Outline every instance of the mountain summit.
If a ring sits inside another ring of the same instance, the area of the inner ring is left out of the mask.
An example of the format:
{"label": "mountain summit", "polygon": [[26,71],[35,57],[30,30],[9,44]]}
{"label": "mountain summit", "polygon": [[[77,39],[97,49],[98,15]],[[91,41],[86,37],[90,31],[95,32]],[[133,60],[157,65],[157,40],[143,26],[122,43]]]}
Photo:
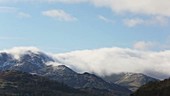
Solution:
{"label": "mountain summit", "polygon": [[0,70],[18,70],[26,72],[32,72],[39,69],[46,67],[48,62],[54,62],[53,58],[42,52],[38,51],[34,52],[36,51],[28,50],[24,50],[23,52],[23,50],[19,53],[15,54],[15,52],[0,52]]}
{"label": "mountain summit", "polygon": [[103,77],[103,79],[111,83],[117,84],[125,87],[132,91],[136,91],[138,88],[147,83],[151,81],[158,81],[158,79],[153,78],[143,74],[139,73],[120,73],[116,74],[111,74],[113,75]]}

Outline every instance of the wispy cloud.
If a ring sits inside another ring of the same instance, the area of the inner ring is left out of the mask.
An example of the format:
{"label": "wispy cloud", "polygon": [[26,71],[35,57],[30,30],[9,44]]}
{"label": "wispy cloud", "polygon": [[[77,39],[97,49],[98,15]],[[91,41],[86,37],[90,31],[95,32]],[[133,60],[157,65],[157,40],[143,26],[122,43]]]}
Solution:
{"label": "wispy cloud", "polygon": [[19,12],[18,15],[19,18],[31,18],[31,15],[27,13],[23,12]]}
{"label": "wispy cloud", "polygon": [[31,15],[25,12],[20,12],[18,8],[14,7],[3,6],[3,8],[1,5],[0,9],[0,13],[8,14],[6,13],[8,13],[16,15],[17,17],[24,18],[30,18],[31,16]]}
{"label": "wispy cloud", "polygon": [[165,40],[161,42],[159,41],[144,41],[146,40],[136,41],[132,46],[132,48],[136,50],[145,51],[149,51],[153,50],[151,51],[156,50],[154,51],[170,50],[170,39],[169,35],[166,39],[165,37]]}
{"label": "wispy cloud", "polygon": [[157,43],[153,42],[141,41],[137,41],[139,42],[136,42],[133,46],[134,49],[141,50],[152,50],[155,46],[156,48]]}
{"label": "wispy cloud", "polygon": [[140,25],[146,22],[142,19],[136,18],[132,18],[134,19],[126,19],[124,20],[124,24],[129,27],[133,27],[137,25]]}
{"label": "wispy cloud", "polygon": [[72,15],[68,13],[63,10],[59,9],[52,9],[54,10],[50,10],[44,11],[41,13],[45,16],[46,16],[56,19],[60,21],[73,21],[77,20],[77,18],[72,16],[70,16]]}
{"label": "wispy cloud", "polygon": [[[25,2],[30,3],[28,2],[35,3],[46,3],[50,4],[57,3],[76,4],[83,3],[90,4],[94,6],[99,7],[108,8],[112,10],[112,12],[116,13],[117,14],[126,14],[123,16],[126,16],[128,14],[134,14],[140,17],[142,15],[153,17],[154,18],[149,19],[135,18],[129,18],[124,20],[125,25],[130,26],[128,27],[133,27],[137,25],[155,25],[153,24],[162,25],[170,21],[169,19],[170,15],[170,1],[168,0],[161,1],[161,0],[122,0],[0,0],[0,3],[21,3]],[[73,21],[77,19],[77,18],[74,17],[67,13],[62,10],[49,10],[49,12],[43,12],[44,15],[47,16],[57,19],[61,21]],[[103,16],[99,16],[100,19],[109,22],[107,21],[111,21],[109,19]]]}
{"label": "wispy cloud", "polygon": [[154,17],[150,18],[152,19],[148,19],[136,18],[126,19],[123,21],[126,26],[131,27],[137,26],[140,25],[161,25],[162,26],[167,25],[170,20],[168,18],[160,16],[156,16]]}
{"label": "wispy cloud", "polygon": [[26,38],[16,37],[12,37],[2,36],[1,35],[0,40],[26,40]]}
{"label": "wispy cloud", "polygon": [[102,15],[98,15],[98,18],[103,21],[107,23],[114,23],[114,21]]}
{"label": "wispy cloud", "polygon": [[17,12],[17,8],[13,7],[8,7],[4,6],[2,7],[1,5],[0,9],[0,13],[13,13]]}

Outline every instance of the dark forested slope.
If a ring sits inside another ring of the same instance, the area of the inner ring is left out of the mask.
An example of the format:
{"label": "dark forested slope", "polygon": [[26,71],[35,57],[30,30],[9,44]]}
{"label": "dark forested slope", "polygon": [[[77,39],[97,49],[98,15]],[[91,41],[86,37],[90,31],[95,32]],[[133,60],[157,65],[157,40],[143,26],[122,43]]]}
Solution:
{"label": "dark forested slope", "polygon": [[16,71],[2,71],[4,72],[0,72],[0,96],[93,96],[84,92],[80,91],[73,88],[68,87],[68,86],[61,83],[56,82],[40,76],[28,74],[28,73]]}
{"label": "dark forested slope", "polygon": [[144,85],[137,90],[136,92],[131,95],[132,96],[170,96],[170,79],[166,79],[162,81],[157,82],[159,81],[155,82],[151,82],[145,85]]}

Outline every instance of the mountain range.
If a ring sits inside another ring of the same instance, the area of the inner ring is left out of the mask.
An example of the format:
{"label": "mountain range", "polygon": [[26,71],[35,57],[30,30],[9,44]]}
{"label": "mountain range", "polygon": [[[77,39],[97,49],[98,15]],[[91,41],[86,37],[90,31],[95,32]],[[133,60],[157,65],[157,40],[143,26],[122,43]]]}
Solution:
{"label": "mountain range", "polygon": [[44,53],[39,51],[25,50],[16,57],[15,55],[9,52],[0,52],[0,71],[11,70],[15,70],[32,74],[45,77],[46,78],[56,81],[60,83],[63,83],[72,88],[73,88],[95,94],[95,95],[120,96],[127,96],[144,84],[145,84],[151,81],[155,81],[158,80],[143,74],[131,73],[125,73],[115,74],[108,76],[100,77],[94,74],[93,74],[86,72],[81,74],[74,71],[68,67],[64,65],[56,65],[58,66],[49,65],[49,63],[53,63],[62,64],[60,61],[53,57]]}

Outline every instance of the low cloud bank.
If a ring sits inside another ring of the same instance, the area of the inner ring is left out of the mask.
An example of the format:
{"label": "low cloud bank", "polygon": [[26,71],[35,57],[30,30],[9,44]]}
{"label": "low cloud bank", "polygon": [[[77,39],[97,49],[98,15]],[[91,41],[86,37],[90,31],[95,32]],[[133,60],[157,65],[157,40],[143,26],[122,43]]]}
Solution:
{"label": "low cloud bank", "polygon": [[[46,53],[47,56],[53,57],[57,61],[55,62],[49,62],[48,65],[53,65],[55,66],[63,64],[78,72],[89,72],[97,74],[102,76],[105,75],[109,75],[114,73],[127,72],[143,73],[150,76],[162,79],[170,77],[170,50],[160,51],[145,51],[127,48],[122,48],[115,47],[111,48],[104,48],[92,50],[73,51],[73,52],[58,54],[52,54]],[[16,47],[8,50],[4,50],[0,51],[0,53],[5,52],[11,54],[17,59],[19,59],[21,55],[25,53],[30,51],[39,54],[37,53],[41,52],[38,48],[32,47]]]}
{"label": "low cloud bank", "polygon": [[168,78],[170,75],[170,50],[162,51],[158,52],[148,51],[142,51],[126,48],[119,48],[113,47],[115,48],[105,48],[93,50],[73,51],[74,52],[59,54],[55,55],[56,58],[61,62],[62,62],[67,65],[79,72],[91,72],[95,73],[99,75],[109,75],[113,73],[125,72],[129,72],[142,73],[146,74],[150,76],[162,79],[164,78]]}

